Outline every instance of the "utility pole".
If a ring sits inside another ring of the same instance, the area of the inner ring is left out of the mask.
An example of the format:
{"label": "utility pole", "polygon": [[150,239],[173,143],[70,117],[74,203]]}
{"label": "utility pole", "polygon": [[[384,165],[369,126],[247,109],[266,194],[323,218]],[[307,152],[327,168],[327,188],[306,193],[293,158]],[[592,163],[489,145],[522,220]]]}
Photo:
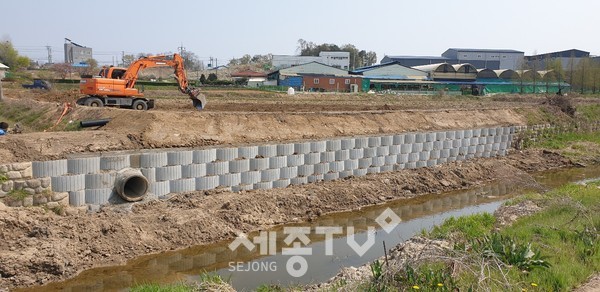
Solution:
{"label": "utility pole", "polygon": [[183,43],[182,42],[180,47],[178,47],[178,49],[180,53],[180,55],[183,55],[184,50],[185,52],[185,47],[183,47]]}
{"label": "utility pole", "polygon": [[122,51],[122,63],[123,65],[121,66],[125,67],[125,63],[124,56],[125,58],[125,53],[126,52]]}
{"label": "utility pole", "polygon": [[47,59],[49,64],[52,64],[52,51],[51,46],[46,46],[47,52],[48,52],[48,56]]}

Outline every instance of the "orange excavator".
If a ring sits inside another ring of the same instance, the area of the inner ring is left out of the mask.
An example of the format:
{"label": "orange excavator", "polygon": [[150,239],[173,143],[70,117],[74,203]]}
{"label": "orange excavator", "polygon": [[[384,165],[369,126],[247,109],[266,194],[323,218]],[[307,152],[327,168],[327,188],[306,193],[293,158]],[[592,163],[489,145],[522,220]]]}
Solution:
{"label": "orange excavator", "polygon": [[107,68],[105,67],[100,71],[99,75],[91,78],[82,78],[80,82],[80,92],[88,95],[77,100],[77,104],[95,107],[111,106],[141,110],[146,110],[154,107],[154,100],[145,98],[139,90],[134,87],[138,78],[138,73],[145,68],[164,66],[169,66],[174,68],[175,77],[178,83],[179,90],[183,93],[188,95],[196,109],[202,110],[206,103],[205,97],[201,95],[199,89],[189,86],[184,67],[184,59],[178,54],[171,55],[160,55],[143,57],[134,62],[127,68],[111,67]]}

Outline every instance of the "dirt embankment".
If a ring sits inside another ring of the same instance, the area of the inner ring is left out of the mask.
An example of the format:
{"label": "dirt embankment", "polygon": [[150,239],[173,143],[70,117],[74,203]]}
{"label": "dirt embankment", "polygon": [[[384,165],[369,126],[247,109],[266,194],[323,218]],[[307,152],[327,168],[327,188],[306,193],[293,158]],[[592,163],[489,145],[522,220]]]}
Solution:
{"label": "dirt embankment", "polygon": [[22,287],[42,284],[72,277],[83,270],[100,266],[117,264],[141,255],[219,241],[233,238],[240,232],[250,232],[297,220],[306,220],[328,213],[347,210],[428,193],[433,193],[471,187],[486,181],[502,179],[511,180],[527,178],[527,174],[523,170],[541,170],[568,165],[568,161],[553,153],[537,151],[521,152],[503,158],[483,159],[428,168],[401,171],[275,190],[253,191],[239,194],[215,191],[177,195],[166,201],[156,201],[106,208],[95,214],[82,214],[70,211],[66,218],[40,208],[0,208],[0,288]]}
{"label": "dirt embankment", "polygon": [[[335,137],[398,133],[402,132],[469,128],[504,125],[520,125],[526,123],[526,119],[520,114],[511,109],[487,109],[465,110],[461,109],[433,110],[310,112],[212,112],[155,110],[143,112],[123,109],[76,107],[64,117],[63,127],[70,121],[110,118],[110,122],[102,129],[88,129],[81,131],[53,132],[37,132],[3,136],[0,140],[0,164],[5,163],[38,160],[47,160],[63,158],[70,154],[154,148],[197,147],[212,145],[236,145],[248,143],[272,143],[278,141],[296,141]],[[45,116],[58,118],[63,108],[59,105],[32,101],[6,100],[5,104],[26,105],[31,108],[44,109]],[[177,102],[188,102],[186,99]]]}

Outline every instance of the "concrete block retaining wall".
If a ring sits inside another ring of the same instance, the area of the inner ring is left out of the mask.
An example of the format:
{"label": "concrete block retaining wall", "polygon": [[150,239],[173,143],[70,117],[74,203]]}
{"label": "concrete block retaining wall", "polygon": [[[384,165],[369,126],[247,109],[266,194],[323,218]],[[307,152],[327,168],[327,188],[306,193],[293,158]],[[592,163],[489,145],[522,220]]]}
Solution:
{"label": "concrete block retaining wall", "polygon": [[329,181],[352,176],[363,176],[367,174],[422,167],[431,167],[448,162],[461,161],[474,158],[504,156],[509,148],[515,132],[523,127],[495,127],[489,128],[361,137],[306,142],[194,150],[169,150],[127,154],[105,153],[98,157],[85,157],[41,162],[19,163],[0,166],[0,172],[9,179],[1,184],[0,199],[15,189],[22,189],[39,199],[25,199],[13,205],[32,205],[67,201],[72,206],[101,205],[120,201],[114,190],[116,171],[129,167],[138,169],[148,179],[151,196],[158,197],[171,193],[209,190],[217,188],[224,188],[235,191],[278,188],[321,181]]}

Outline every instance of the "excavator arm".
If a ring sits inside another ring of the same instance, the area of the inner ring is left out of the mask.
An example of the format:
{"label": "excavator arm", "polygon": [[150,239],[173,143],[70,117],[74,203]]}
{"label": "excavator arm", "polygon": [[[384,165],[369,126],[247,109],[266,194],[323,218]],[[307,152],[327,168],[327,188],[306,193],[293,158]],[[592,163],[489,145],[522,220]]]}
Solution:
{"label": "excavator arm", "polygon": [[162,55],[143,57],[134,62],[127,70],[122,77],[126,82],[125,88],[133,88],[138,78],[138,75],[141,70],[148,68],[163,66],[168,66],[174,68],[175,77],[178,82],[179,90],[183,93],[188,95],[193,102],[193,106],[199,110],[203,109],[206,103],[204,96],[200,94],[200,90],[189,85],[184,66],[184,59],[178,54],[173,54],[172,56]]}

